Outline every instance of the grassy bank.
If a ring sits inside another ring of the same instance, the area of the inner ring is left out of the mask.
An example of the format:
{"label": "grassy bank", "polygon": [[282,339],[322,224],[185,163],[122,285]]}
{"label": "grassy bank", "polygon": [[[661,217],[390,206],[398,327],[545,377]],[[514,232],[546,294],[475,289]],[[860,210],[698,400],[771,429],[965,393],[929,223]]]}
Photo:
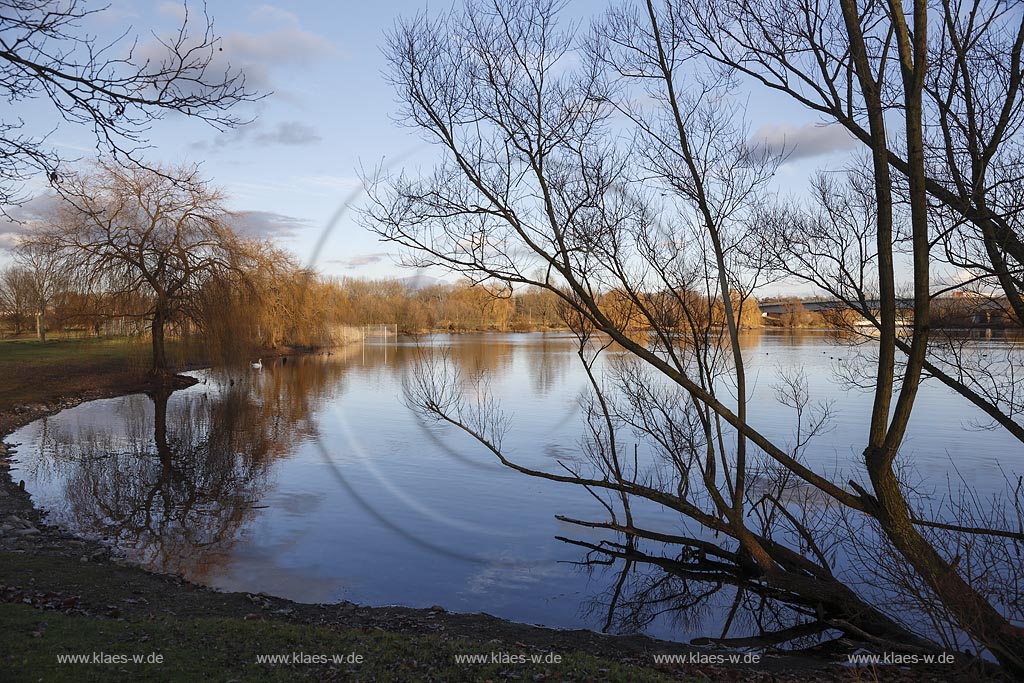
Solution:
{"label": "grassy bank", "polygon": [[[546,655],[516,647],[503,651],[507,656],[538,657],[538,662],[512,666],[499,663],[466,665],[458,659],[473,655],[489,655],[493,648],[462,640],[444,640],[435,636],[414,636],[375,631],[368,632],[266,621],[219,618],[166,617],[146,622],[90,618],[42,612],[25,605],[1,605],[0,616],[5,625],[5,648],[0,657],[0,667],[9,673],[8,680],[79,681],[83,680],[182,681],[216,680],[249,681],[343,680],[388,682],[508,680],[513,673],[520,680],[569,681],[631,681],[652,683],[673,680],[655,671],[626,666],[578,653],[559,655],[559,664],[543,663]],[[57,654],[106,659],[107,663],[59,663]],[[257,660],[268,655],[291,658],[287,662],[265,663]]]}
{"label": "grassy bank", "polygon": [[150,350],[149,344],[137,339],[119,338],[83,338],[79,339],[56,339],[43,342],[34,339],[0,340],[0,412],[29,403],[42,403],[87,392],[125,386],[139,380],[149,368]]}

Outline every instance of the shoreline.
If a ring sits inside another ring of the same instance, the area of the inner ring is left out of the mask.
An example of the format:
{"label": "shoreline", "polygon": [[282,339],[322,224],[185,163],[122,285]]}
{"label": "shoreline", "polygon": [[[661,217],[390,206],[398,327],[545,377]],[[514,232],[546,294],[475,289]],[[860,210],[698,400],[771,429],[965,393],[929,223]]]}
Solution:
{"label": "shoreline", "polygon": [[[731,680],[768,681],[861,680],[864,670],[836,665],[835,659],[807,654],[777,654],[766,651],[759,664],[691,664],[655,665],[655,655],[701,656],[742,652],[653,639],[645,635],[610,635],[582,629],[568,630],[523,624],[480,613],[450,613],[441,606],[426,608],[364,606],[345,601],[333,604],[306,604],[264,594],[222,592],[189,582],[177,576],[151,572],[113,557],[109,546],[45,524],[43,511],[34,506],[30,494],[11,478],[9,446],[0,445],[0,603],[26,603],[35,608],[86,618],[125,621],[214,617],[312,627],[369,630],[401,635],[439,637],[446,642],[467,642],[497,650],[526,649],[530,651],[580,653],[678,677],[696,675],[703,679],[719,670]],[[86,391],[48,401],[18,405],[0,412],[0,444],[19,427],[89,401],[144,392],[150,385],[143,381]],[[894,667],[890,672],[901,680],[939,680],[918,669],[925,676],[907,678],[908,672]],[[872,675],[888,678],[889,668],[871,669]],[[210,365],[196,365],[183,371],[200,369]]]}

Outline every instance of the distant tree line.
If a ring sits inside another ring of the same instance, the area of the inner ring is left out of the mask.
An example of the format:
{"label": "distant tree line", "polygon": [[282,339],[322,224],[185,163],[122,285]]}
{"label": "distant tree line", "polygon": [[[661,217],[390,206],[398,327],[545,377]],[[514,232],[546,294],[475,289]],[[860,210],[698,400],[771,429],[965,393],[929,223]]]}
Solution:
{"label": "distant tree line", "polygon": [[[150,336],[153,346],[153,372],[168,373],[167,337],[199,341],[208,355],[227,357],[258,348],[330,346],[353,339],[352,327],[373,324],[393,324],[404,333],[484,331],[530,331],[570,328],[563,299],[541,287],[500,288],[467,280],[416,287],[402,281],[327,277],[302,266],[294,255],[264,240],[245,239],[232,230],[233,216],[223,207],[224,197],[188,167],[150,169],[103,162],[66,178],[61,186],[62,199],[15,248],[13,262],[0,270],[0,313],[11,335],[33,332],[43,342],[51,330],[97,335]],[[598,295],[602,306],[626,329],[641,331],[651,327],[627,293],[614,289]],[[684,311],[673,297],[648,294],[648,305],[659,310],[666,326],[683,325]],[[742,327],[760,326],[762,318],[754,300],[734,295]],[[724,307],[714,298],[692,293],[692,306],[702,306],[724,325]]]}
{"label": "distant tree line", "polygon": [[[295,256],[266,242],[237,241],[249,263],[233,277],[210,277],[178,313],[164,317],[174,335],[201,335],[208,342],[244,341],[250,347],[325,346],[345,340],[332,336],[332,327],[393,324],[403,333],[490,331],[540,331],[567,328],[562,301],[549,291],[529,287],[513,292],[465,281],[417,287],[396,279],[331,278],[302,267]],[[49,254],[35,241],[27,241],[16,248],[14,261],[0,270],[0,314],[7,334],[17,336],[32,332],[43,341],[51,330],[94,335],[139,335],[151,332],[152,301],[137,292],[89,286],[88,277]],[[648,327],[619,291],[610,291],[602,297],[609,314],[622,319],[625,326],[638,331]],[[762,319],[754,301],[747,302],[743,327],[759,327]],[[722,305],[712,302],[709,306],[720,312]]]}

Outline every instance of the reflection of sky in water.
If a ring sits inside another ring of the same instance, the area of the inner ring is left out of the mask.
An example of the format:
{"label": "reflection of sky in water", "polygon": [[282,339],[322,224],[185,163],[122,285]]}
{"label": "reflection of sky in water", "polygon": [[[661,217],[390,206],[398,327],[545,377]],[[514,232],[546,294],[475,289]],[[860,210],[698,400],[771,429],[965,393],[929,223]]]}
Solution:
{"label": "reflection of sky in water", "polygon": [[[181,516],[193,525],[215,518],[220,525],[206,536],[217,540],[201,547],[173,548],[175,563],[190,577],[221,589],[261,591],[311,603],[347,599],[367,604],[442,605],[454,611],[483,611],[516,620],[562,627],[600,627],[601,618],[581,612],[583,601],[606,590],[616,575],[596,572],[592,578],[567,563],[581,558],[579,550],[554,540],[560,534],[595,542],[602,536],[557,521],[554,514],[599,520],[603,511],[589,494],[571,486],[532,479],[503,468],[467,435],[419,420],[401,401],[402,375],[416,351],[413,341],[398,344],[354,346],[327,355],[266,363],[262,374],[244,369],[199,373],[206,381],[171,396],[168,405],[168,435],[181,435],[185,424],[201,424],[188,437],[206,444],[200,454],[224,451],[255,453],[244,474],[260,478],[257,485],[239,480],[238,472],[209,472],[205,490],[180,494],[218,499],[220,486],[232,485],[231,511],[203,509]],[[570,336],[552,334],[443,337],[464,371],[488,370],[494,392],[514,421],[504,444],[511,458],[525,465],[555,471],[557,461],[578,458],[582,425],[577,400],[587,385]],[[21,429],[10,440],[21,443],[19,469],[35,499],[59,523],[99,535],[113,535],[110,528],[84,520],[82,509],[66,503],[69,478],[82,467],[73,448],[62,455],[38,445],[92,441],[98,450],[127,450],[153,442],[153,404],[146,396],[134,396],[91,402]],[[750,418],[763,433],[784,442],[792,430],[792,413],[773,399],[777,367],[805,366],[813,399],[836,398],[834,427],[808,456],[817,470],[831,472],[858,457],[871,396],[835,390],[832,368],[851,353],[814,334],[752,333],[746,351],[753,390]],[[1006,471],[1020,473],[1019,446],[997,432],[965,431],[964,422],[977,417],[939,387],[928,386],[922,391],[903,455],[941,485],[953,461],[967,482],[989,491],[1001,486],[1000,455]],[[660,621],[649,630],[662,637],[704,635],[721,619],[714,613],[681,634]],[[652,529],[678,530],[678,519],[648,505],[637,508]],[[152,452],[122,462],[120,477],[131,476],[131,462],[157,463]],[[239,458],[220,457],[224,468],[241,467]],[[99,457],[89,476],[107,477]],[[168,470],[150,466],[153,478]],[[117,541],[130,550],[132,540]],[[207,438],[224,432],[231,438]]]}

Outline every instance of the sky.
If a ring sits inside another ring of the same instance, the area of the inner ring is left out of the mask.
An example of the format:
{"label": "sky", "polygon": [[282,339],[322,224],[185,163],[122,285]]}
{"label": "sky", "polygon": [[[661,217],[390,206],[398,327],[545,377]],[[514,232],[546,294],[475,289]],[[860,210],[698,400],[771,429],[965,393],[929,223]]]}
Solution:
{"label": "sky", "polygon": [[[268,95],[261,101],[239,108],[238,115],[256,120],[244,127],[223,133],[176,114],[156,123],[149,134],[148,160],[168,164],[199,162],[206,178],[225,191],[230,209],[244,213],[249,233],[273,239],[322,271],[333,275],[367,277],[409,277],[415,274],[398,265],[395,250],[355,223],[351,200],[360,201],[359,169],[383,164],[390,168],[429,169],[438,152],[410,130],[397,126],[392,117],[397,108],[393,91],[384,78],[383,35],[398,18],[424,10],[449,8],[449,2],[427,4],[424,0],[401,0],[263,3],[234,0],[210,0],[208,7],[222,41],[224,59],[245,71],[249,85]],[[754,137],[778,144],[784,139],[793,152],[776,177],[782,191],[803,186],[809,174],[823,165],[840,166],[855,143],[836,126],[822,127],[818,118],[781,95],[752,87],[749,93],[749,118]],[[90,22],[89,29],[101,36],[126,32],[139,35],[141,42],[178,26],[182,15],[182,3],[117,0]],[[48,139],[63,155],[87,160],[95,154],[91,132],[56,120],[45,100],[19,105],[15,113],[41,132],[58,126]],[[567,11],[581,19],[602,11],[606,3],[571,0]],[[19,225],[0,226],[0,250],[14,243]],[[341,214],[319,252],[314,248],[333,216]],[[27,186],[28,193],[45,193],[45,178],[37,178]]]}

